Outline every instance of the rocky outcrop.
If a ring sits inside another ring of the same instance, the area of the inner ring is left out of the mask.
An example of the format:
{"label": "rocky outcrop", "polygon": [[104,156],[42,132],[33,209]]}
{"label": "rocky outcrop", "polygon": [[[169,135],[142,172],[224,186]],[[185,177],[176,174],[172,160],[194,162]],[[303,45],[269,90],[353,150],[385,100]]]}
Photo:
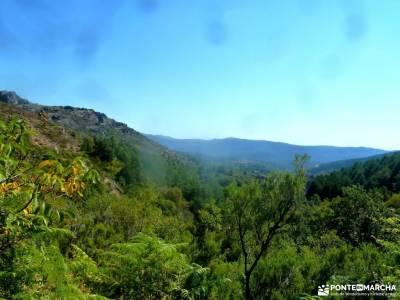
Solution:
{"label": "rocky outcrop", "polygon": [[2,102],[13,105],[17,105],[30,104],[30,102],[29,101],[18,96],[15,92],[9,91],[0,91],[0,102]]}
{"label": "rocky outcrop", "polygon": [[144,178],[148,179],[152,182],[164,182],[169,168],[176,168],[176,166],[186,164],[192,164],[184,157],[179,155],[152,141],[140,133],[129,127],[125,124],[109,118],[104,114],[96,111],[92,109],[80,108],[69,106],[46,106],[32,103],[20,97],[14,92],[0,91],[0,117],[6,118],[12,116],[20,116],[30,124],[33,131],[38,132],[39,135],[34,137],[37,145],[60,149],[72,149],[78,152],[80,148],[81,138],[87,134],[91,135],[109,137],[114,137],[126,146],[137,152],[139,162]]}
{"label": "rocky outcrop", "polygon": [[109,118],[104,113],[97,112],[92,109],[80,108],[69,106],[47,106],[35,104],[19,96],[14,91],[0,91],[0,102],[6,103],[10,105],[18,107],[29,112],[38,113],[41,117],[65,127],[77,130],[89,131],[93,133],[103,133],[107,129],[117,129],[123,133],[129,133],[135,135],[139,135],[138,132],[130,128],[125,124]]}

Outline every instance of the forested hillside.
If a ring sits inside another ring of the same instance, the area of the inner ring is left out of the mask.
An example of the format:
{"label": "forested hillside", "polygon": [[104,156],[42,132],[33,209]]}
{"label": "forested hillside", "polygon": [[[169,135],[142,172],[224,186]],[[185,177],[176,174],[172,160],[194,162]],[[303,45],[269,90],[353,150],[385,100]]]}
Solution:
{"label": "forested hillside", "polygon": [[224,160],[233,163],[250,164],[260,164],[272,170],[275,169],[291,170],[293,157],[296,155],[302,155],[306,154],[310,156],[310,160],[306,165],[310,168],[316,167],[322,164],[337,161],[367,157],[387,153],[384,150],[361,147],[344,147],[322,146],[301,146],[279,142],[275,142],[260,140],[252,140],[232,138],[205,140],[197,139],[177,139],[169,137],[157,135],[146,135],[152,140],[172,150],[193,155],[207,159],[213,159],[217,161]]}
{"label": "forested hillside", "polygon": [[78,136],[77,139],[70,139],[62,133],[52,132],[55,138],[64,139],[64,144],[73,143],[77,140],[82,142],[82,139],[86,139],[85,143],[87,147],[94,142],[93,138],[97,140],[97,145],[108,143],[111,149],[115,147],[115,143],[123,144],[129,150],[131,157],[128,159],[131,166],[130,170],[135,168],[140,169],[142,179],[151,181],[157,183],[163,184],[172,168],[179,167],[183,162],[183,157],[178,158],[175,153],[151,141],[135,130],[130,128],[125,124],[109,118],[104,114],[95,111],[91,109],[79,108],[68,106],[45,106],[32,103],[18,96],[15,92],[0,91],[0,103],[4,116],[10,111],[23,116],[40,132],[51,129],[47,128],[57,125],[63,130],[76,132]]}
{"label": "forested hillside", "polygon": [[342,194],[342,188],[351,185],[359,185],[367,189],[378,189],[386,193],[396,193],[400,192],[400,153],[393,153],[395,154],[386,155],[380,158],[372,159],[364,162],[360,161],[355,162],[351,167],[346,168],[324,175],[316,176],[310,186],[308,193],[309,195],[318,194],[321,198],[334,197]]}
{"label": "forested hillside", "polygon": [[334,172],[342,169],[351,167],[356,163],[360,163],[372,160],[381,158],[387,155],[390,155],[398,151],[392,151],[386,153],[362,158],[358,158],[345,160],[341,160],[328,163],[321,164],[315,167],[309,169],[309,173],[314,176],[318,175],[322,175]]}
{"label": "forested hillside", "polygon": [[293,157],[293,172],[266,172],[250,170],[236,166],[203,164],[197,159],[178,155],[148,140],[133,130],[92,111],[67,107],[51,108],[36,106],[18,99],[16,103],[9,99],[0,105],[0,298],[13,299],[314,299],[320,284],[400,284],[400,246],[398,235],[400,229],[398,176],[400,165],[399,155],[395,154],[376,161],[368,161],[329,175],[316,177],[309,183],[305,167],[307,156]]}

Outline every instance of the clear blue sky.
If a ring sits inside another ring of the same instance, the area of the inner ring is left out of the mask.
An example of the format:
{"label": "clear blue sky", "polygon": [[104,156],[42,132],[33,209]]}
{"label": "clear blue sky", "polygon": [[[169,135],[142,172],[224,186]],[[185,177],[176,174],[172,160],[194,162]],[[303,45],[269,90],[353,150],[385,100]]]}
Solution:
{"label": "clear blue sky", "polygon": [[400,150],[400,38],[400,1],[302,0],[295,1],[249,0],[192,0],[75,0],[2,0],[0,15],[0,88],[17,91],[22,96],[43,104],[76,106],[94,108],[142,132],[167,135],[182,138],[217,138],[230,136],[255,139],[263,139],[301,144],[361,145]]}

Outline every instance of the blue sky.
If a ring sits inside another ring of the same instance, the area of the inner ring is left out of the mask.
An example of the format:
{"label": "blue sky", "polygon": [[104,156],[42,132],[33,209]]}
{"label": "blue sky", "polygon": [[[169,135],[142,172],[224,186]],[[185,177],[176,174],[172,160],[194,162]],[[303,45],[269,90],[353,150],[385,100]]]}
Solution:
{"label": "blue sky", "polygon": [[400,91],[400,22],[398,16],[400,1],[304,0],[283,1],[261,0],[203,0],[199,1],[177,0],[68,0],[3,0],[0,15],[0,89],[14,90],[22,96],[39,103],[51,105],[71,105],[96,109],[142,132],[167,135],[182,138],[218,138],[231,136],[254,139],[263,139],[301,144],[325,144],[345,146],[370,146],[388,149],[400,149],[399,131]]}

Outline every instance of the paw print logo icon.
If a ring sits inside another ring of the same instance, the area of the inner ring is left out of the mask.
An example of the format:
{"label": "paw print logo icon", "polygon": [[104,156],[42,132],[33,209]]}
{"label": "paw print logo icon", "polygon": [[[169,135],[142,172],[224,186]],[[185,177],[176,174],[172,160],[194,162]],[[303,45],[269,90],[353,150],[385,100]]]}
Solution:
{"label": "paw print logo icon", "polygon": [[318,286],[318,296],[328,296],[330,291],[329,286],[325,285],[320,285],[322,286]]}

